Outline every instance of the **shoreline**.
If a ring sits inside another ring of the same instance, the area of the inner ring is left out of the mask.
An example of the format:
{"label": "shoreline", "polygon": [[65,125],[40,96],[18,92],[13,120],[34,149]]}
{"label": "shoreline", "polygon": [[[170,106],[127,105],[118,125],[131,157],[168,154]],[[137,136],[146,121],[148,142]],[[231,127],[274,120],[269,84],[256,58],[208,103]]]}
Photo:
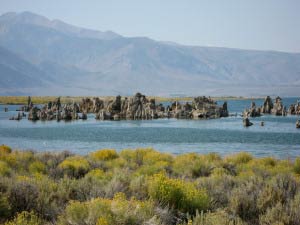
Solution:
{"label": "shoreline", "polygon": [[[27,103],[27,100],[28,96],[0,96],[0,105],[23,105]],[[154,99],[158,102],[164,102],[179,101],[181,102],[188,101],[188,102],[193,100],[195,96],[181,97],[170,97],[152,96],[148,96],[149,99],[153,98]],[[252,97],[230,96],[221,96],[219,97],[210,97],[215,101],[240,100],[253,100],[264,99],[264,97]],[[35,104],[45,104],[56,99],[56,98],[60,96],[31,96],[32,100]],[[66,104],[66,103],[79,102],[84,98],[91,98],[94,96],[61,96],[61,103]],[[100,99],[113,99],[116,97],[114,96],[99,96]],[[126,97],[130,97],[128,96],[123,96]]]}

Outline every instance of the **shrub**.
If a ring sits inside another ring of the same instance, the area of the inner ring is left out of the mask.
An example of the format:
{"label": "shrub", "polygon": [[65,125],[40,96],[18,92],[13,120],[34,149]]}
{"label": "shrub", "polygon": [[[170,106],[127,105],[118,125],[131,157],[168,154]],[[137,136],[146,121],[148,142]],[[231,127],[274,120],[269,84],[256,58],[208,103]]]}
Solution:
{"label": "shrub", "polygon": [[131,150],[123,150],[120,152],[120,156],[126,160],[129,164],[134,169],[143,165],[147,165],[149,166],[156,163],[163,163],[167,165],[168,166],[172,163],[173,159],[172,155],[165,153],[158,152],[151,148],[139,148],[141,149]]}
{"label": "shrub", "polygon": [[299,186],[296,181],[291,175],[287,174],[279,174],[272,178],[272,184],[275,189],[278,193],[279,199],[282,203],[286,203],[288,200],[293,199],[296,194],[298,189],[299,189]]}
{"label": "shrub", "polygon": [[237,167],[238,176],[247,178],[249,176],[258,176],[264,178],[262,179],[267,179],[278,174],[283,174],[283,173],[287,174],[292,172],[292,164],[287,160],[280,160],[278,161],[272,158],[268,157],[267,158],[255,159],[253,159],[246,164],[238,164]]}
{"label": "shrub", "polygon": [[101,197],[105,197],[107,194],[107,186],[109,182],[109,180],[89,177],[85,177],[83,178],[78,180],[77,179],[75,183],[72,187],[72,199],[75,199],[81,201],[86,201],[95,198]]}
{"label": "shrub", "polygon": [[9,176],[11,174],[11,170],[7,163],[2,161],[0,161],[0,175],[3,176]]}
{"label": "shrub", "polygon": [[132,196],[136,197],[138,199],[144,199],[146,198],[148,194],[147,189],[148,183],[147,185],[147,180],[146,176],[142,175],[138,176],[137,176],[131,179],[129,187],[130,191]]}
{"label": "shrub", "polygon": [[[8,200],[6,196],[0,192],[0,218],[6,219],[10,216],[11,212],[10,207]],[[1,219],[0,220],[0,224],[1,223]]]}
{"label": "shrub", "polygon": [[278,160],[270,157],[262,158],[253,158],[246,153],[238,154],[221,159],[219,155],[214,153],[203,155],[193,153],[175,156],[148,149],[126,150],[122,151],[118,158],[103,157],[99,160],[92,157],[74,156],[67,152],[57,153],[38,153],[27,151],[0,152],[0,223],[20,224],[28,224],[31,220],[29,214],[38,215],[43,224],[77,225],[110,224],[120,225],[131,224],[157,225],[178,224],[208,225],[229,224],[262,224],[266,225],[275,224],[284,224],[299,225],[300,191],[300,176],[298,169],[300,162],[299,157],[294,162],[287,160]]}
{"label": "shrub", "polygon": [[253,156],[249,153],[245,152],[241,152],[227,157],[226,156],[225,161],[232,163],[236,165],[241,164],[245,164],[252,160],[253,158]]}
{"label": "shrub", "polygon": [[127,200],[124,194],[118,193],[111,199],[97,198],[87,202],[79,202],[73,201],[68,204],[65,211],[64,215],[59,218],[59,224],[81,225],[82,224],[99,224],[103,225],[108,224],[120,225],[127,224],[138,225],[142,224],[146,221],[153,217],[154,213],[154,204],[150,201],[140,201],[133,199]]}
{"label": "shrub", "polygon": [[[166,165],[170,165],[170,164],[173,160],[173,159],[172,155],[167,153],[163,153],[156,151],[152,149],[145,149],[145,152],[141,155],[143,155],[143,159],[142,160],[144,165],[152,165],[158,163],[165,163]],[[135,151],[142,151],[142,149],[139,149]]]}
{"label": "shrub", "polygon": [[58,167],[62,169],[68,176],[76,178],[79,178],[83,176],[87,173],[90,168],[90,166],[87,160],[84,158],[80,156],[74,156],[67,158],[62,162],[60,163]]}
{"label": "shrub", "polygon": [[6,162],[10,167],[15,168],[16,168],[17,163],[17,159],[15,154],[9,153],[11,154],[4,153],[0,153],[0,161]]}
{"label": "shrub", "polygon": [[5,223],[5,225],[40,225],[44,224],[42,222],[34,212],[30,212],[24,211],[20,213],[19,213],[12,221]]}
{"label": "shrub", "polygon": [[107,184],[105,187],[105,197],[110,198],[112,198],[116,193],[121,192],[127,193],[129,192],[130,178],[131,180],[130,176],[129,171],[123,170],[114,170],[112,178]]}
{"label": "shrub", "polygon": [[300,205],[296,205],[296,208],[291,208],[291,207],[293,203],[290,205],[284,205],[280,203],[277,203],[276,205],[271,208],[268,208],[267,212],[264,214],[260,216],[259,221],[261,225],[270,225],[268,224],[281,225],[287,224],[294,225],[299,225],[300,217],[299,213],[299,209]]}
{"label": "shrub", "polygon": [[66,216],[67,216],[66,220],[68,221],[68,224],[76,224],[80,225],[81,224],[85,224],[84,221],[88,220],[89,212],[87,205],[84,203],[83,203],[76,201],[71,201],[66,208]]}
{"label": "shrub", "polygon": [[30,211],[36,209],[37,205],[38,191],[37,186],[33,184],[26,181],[22,181],[14,184],[9,191],[8,195],[8,199],[12,209],[13,213],[18,212],[26,211]]}
{"label": "shrub", "polygon": [[40,173],[45,173],[46,171],[46,167],[43,163],[39,161],[34,161],[36,162],[32,162],[29,166],[29,171],[31,174]]}
{"label": "shrub", "polygon": [[270,180],[268,182],[262,189],[259,194],[257,202],[258,208],[260,209],[261,213],[265,213],[268,208],[270,208],[275,207],[277,203],[286,204],[291,200],[293,199],[297,192],[297,184],[293,177],[285,174],[281,174],[283,175],[278,175]]}
{"label": "shrub", "polygon": [[96,225],[109,225],[108,221],[106,221],[108,220],[102,217],[100,217],[97,221]]}
{"label": "shrub", "polygon": [[239,185],[238,181],[234,177],[226,175],[221,175],[223,176],[212,176],[205,178],[201,178],[197,180],[197,188],[207,190],[207,194],[209,195],[211,201],[210,204],[210,208],[211,210],[215,210],[219,208],[224,208],[228,206],[229,200],[232,196],[231,195],[232,190],[238,186]]}
{"label": "shrub", "polygon": [[189,154],[185,154],[177,156],[174,161],[173,168],[174,174],[178,176],[194,178],[201,176],[209,176],[215,165],[213,163],[209,163],[207,159],[195,153],[187,153]]}
{"label": "shrub", "polygon": [[222,210],[221,210],[214,212],[202,213],[198,213],[198,211],[197,210],[196,216],[191,219],[189,219],[187,225],[247,225],[239,218],[235,218],[230,215],[226,212]]}
{"label": "shrub", "polygon": [[99,150],[90,154],[91,158],[95,160],[101,160],[105,161],[114,159],[118,158],[118,154],[117,154],[116,150],[110,149],[102,149],[104,150]]}
{"label": "shrub", "polygon": [[241,218],[246,221],[248,221],[252,223],[255,223],[259,215],[259,210],[257,206],[257,200],[260,189],[261,189],[262,181],[255,179],[257,180],[250,180],[236,188],[231,192],[231,197],[229,201],[228,207],[231,212],[235,215]]}
{"label": "shrub", "polygon": [[9,154],[13,151],[12,150],[9,146],[4,145],[0,145],[0,154]]}
{"label": "shrub", "polygon": [[204,190],[197,190],[193,183],[187,182],[182,181],[184,180],[175,179],[171,179],[162,174],[157,174],[150,178],[148,191],[151,198],[161,203],[162,204],[166,204],[170,206],[183,212],[188,212],[195,213],[196,210],[206,210],[209,205],[209,200],[208,196]]}
{"label": "shrub", "polygon": [[95,168],[97,169],[90,170],[85,176],[86,178],[93,179],[105,179],[106,177],[105,172],[101,169]]}
{"label": "shrub", "polygon": [[158,161],[152,164],[146,164],[141,166],[136,170],[136,174],[141,175],[153,175],[162,172],[167,172],[169,169],[169,163],[164,161]]}
{"label": "shrub", "polygon": [[230,175],[230,172],[224,168],[214,168],[212,171],[211,176],[217,177],[219,176],[221,177],[225,175]]}
{"label": "shrub", "polygon": [[293,169],[296,174],[300,175],[300,157],[297,157],[295,160],[294,164]]}

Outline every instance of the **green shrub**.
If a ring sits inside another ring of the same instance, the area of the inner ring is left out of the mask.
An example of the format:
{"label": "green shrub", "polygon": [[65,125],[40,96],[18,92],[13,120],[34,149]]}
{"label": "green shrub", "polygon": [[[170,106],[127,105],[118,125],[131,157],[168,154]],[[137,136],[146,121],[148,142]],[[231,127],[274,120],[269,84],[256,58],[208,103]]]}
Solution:
{"label": "green shrub", "polygon": [[114,159],[118,158],[118,152],[117,154],[116,150],[110,149],[102,149],[104,150],[99,150],[90,154],[91,158],[95,160],[101,160],[105,161]]}
{"label": "green shrub", "polygon": [[266,183],[266,184],[262,189],[259,194],[257,202],[258,208],[260,209],[261,213],[263,213],[269,208],[276,207],[274,206],[278,203],[285,204],[289,202],[289,201],[293,199],[297,192],[297,184],[295,180],[292,176],[284,174],[280,175],[278,175],[274,177]]}
{"label": "green shrub", "polygon": [[147,169],[148,168],[154,164],[163,164],[165,168],[171,165],[173,159],[172,155],[165,153],[158,152],[151,148],[139,148],[141,149],[131,150],[123,150],[120,152],[120,156],[128,162],[129,167],[135,169],[143,165],[145,165]]}
{"label": "green shrub", "polygon": [[44,224],[38,217],[34,212],[30,212],[24,211],[20,213],[12,220],[4,224],[7,225],[42,225]]}
{"label": "green shrub", "polygon": [[254,224],[258,218],[259,214],[259,210],[257,204],[258,195],[260,191],[262,183],[262,181],[256,179],[254,180],[250,180],[236,188],[231,192],[231,195],[228,206],[230,212],[246,221],[248,221]]}
{"label": "green shrub", "polygon": [[[0,218],[6,219],[10,216],[11,212],[10,206],[8,201],[7,196],[6,196],[0,192]],[[0,220],[0,224],[1,223],[1,219]]]}
{"label": "green shrub", "polygon": [[140,201],[133,199],[127,200],[124,194],[120,193],[115,195],[113,199],[97,198],[87,202],[83,202],[71,201],[67,206],[64,215],[59,218],[59,224],[71,225],[92,224],[99,224],[103,225],[108,224],[121,225],[126,224],[137,225],[144,224],[148,220],[154,216],[154,204],[150,201]]}
{"label": "green shrub", "polygon": [[289,160],[280,160],[269,157],[263,158],[253,158],[247,153],[242,153],[223,158],[214,153],[203,155],[192,153],[175,156],[148,149],[124,150],[115,158],[115,151],[100,151],[86,156],[76,156],[68,152],[54,153],[39,153],[28,151],[0,151],[0,224],[13,223],[26,224],[32,222],[29,215],[38,215],[43,224],[90,225],[94,224],[103,225],[112,224],[119,225],[151,224],[155,225],[180,224],[199,224],[203,225],[234,224],[284,224],[299,225],[300,191],[299,157],[293,162]]}
{"label": "green shrub", "polygon": [[0,176],[9,176],[11,173],[11,169],[7,163],[3,161],[0,161]]}
{"label": "green shrub", "polygon": [[29,171],[31,174],[40,173],[46,173],[46,167],[43,163],[39,161],[34,161],[36,162],[32,162],[29,166]]}
{"label": "green shrub", "polygon": [[300,157],[297,157],[295,160],[294,164],[293,169],[296,174],[300,175]]}
{"label": "green shrub", "polygon": [[235,218],[230,215],[226,212],[222,210],[221,210],[214,212],[203,213],[198,213],[198,210],[195,216],[191,219],[189,219],[187,225],[247,225],[239,218]]}
{"label": "green shrub", "polygon": [[229,201],[232,197],[231,193],[233,189],[237,187],[239,183],[236,178],[227,175],[223,175],[221,176],[212,176],[205,178],[201,178],[196,181],[197,183],[197,188],[207,190],[207,194],[209,195],[211,201],[210,204],[210,210],[216,210],[220,208],[224,208],[228,206]]}
{"label": "green shrub", "polygon": [[130,176],[130,172],[126,170],[114,170],[113,173],[113,175],[110,181],[109,181],[105,187],[105,197],[110,198],[111,198],[116,194],[120,192],[127,193],[125,194],[129,193],[129,187],[131,178]]}
{"label": "green shrub", "polygon": [[277,203],[277,205],[271,208],[268,208],[266,214],[260,216],[259,221],[260,224],[263,225],[267,225],[271,224],[278,225],[282,225],[289,224],[288,221],[289,219],[284,206],[280,203]]}
{"label": "green shrub", "polygon": [[83,176],[88,172],[90,168],[90,164],[89,163],[84,157],[78,156],[74,156],[67,158],[62,162],[60,163],[58,167],[62,169],[68,176],[76,178],[79,178]]}
{"label": "green shrub", "polygon": [[173,171],[176,176],[195,178],[202,176],[209,176],[215,166],[213,162],[210,162],[204,157],[195,153],[187,153],[189,154],[185,154],[177,156],[174,161],[173,166]]}
{"label": "green shrub", "polygon": [[133,177],[130,182],[129,188],[132,196],[136,197],[138,199],[146,199],[148,194],[147,189],[148,185],[146,176],[142,175],[134,177]]}
{"label": "green shrub", "polygon": [[95,179],[105,179],[106,177],[106,176],[105,172],[101,169],[95,168],[97,169],[90,170],[85,176],[86,178]]}
{"label": "green shrub", "polygon": [[245,152],[241,152],[230,156],[227,156],[225,159],[225,161],[232,163],[236,165],[241,164],[245,164],[252,160],[253,158],[253,156],[249,153]]}
{"label": "green shrub", "polygon": [[202,190],[197,190],[194,184],[192,183],[177,179],[172,179],[168,178],[163,174],[157,174],[150,178],[149,183],[148,191],[151,198],[159,202],[159,203],[168,205],[173,208],[177,209],[183,212],[189,212],[194,213],[198,210],[207,210],[209,206],[209,199],[206,191]]}
{"label": "green shrub", "polygon": [[33,182],[27,181],[19,181],[14,184],[9,191],[8,196],[8,200],[11,206],[12,210],[13,213],[25,211],[30,211],[36,209],[37,206],[38,190],[37,186],[32,183]]}

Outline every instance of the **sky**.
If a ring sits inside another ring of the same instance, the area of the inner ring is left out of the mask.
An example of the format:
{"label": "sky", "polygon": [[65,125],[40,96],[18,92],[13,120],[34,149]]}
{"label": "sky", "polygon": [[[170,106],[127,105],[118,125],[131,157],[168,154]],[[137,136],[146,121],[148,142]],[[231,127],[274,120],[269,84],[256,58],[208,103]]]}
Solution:
{"label": "sky", "polygon": [[169,41],[187,45],[209,46],[264,50],[272,50],[290,52],[300,52],[300,0],[147,0],[42,0],[0,0],[0,14],[12,11],[17,12],[28,11],[42,15],[52,19],[58,19],[70,24],[103,31],[110,30],[122,35],[130,37],[137,36],[143,36],[162,41]]}

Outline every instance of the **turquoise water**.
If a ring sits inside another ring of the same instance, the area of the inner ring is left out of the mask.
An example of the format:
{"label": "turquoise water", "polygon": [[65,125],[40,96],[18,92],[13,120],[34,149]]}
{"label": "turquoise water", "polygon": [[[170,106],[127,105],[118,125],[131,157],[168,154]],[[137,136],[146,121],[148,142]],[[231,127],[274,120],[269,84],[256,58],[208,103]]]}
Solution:
{"label": "turquoise water", "polygon": [[[20,106],[9,106],[9,112],[4,112],[5,105],[0,105],[0,144],[7,144],[14,148],[38,150],[41,151],[54,151],[69,150],[76,153],[84,154],[102,148],[113,148],[119,150],[127,148],[152,147],[160,151],[169,152],[176,154],[187,152],[197,152],[201,153],[216,152],[224,155],[240,151],[247,151],[256,156],[274,156],[278,158],[293,158],[300,155],[300,130],[295,128],[296,116],[278,117],[269,115],[251,119],[254,125],[247,128],[243,127],[240,115],[243,109],[250,106],[250,100],[233,100],[228,102],[230,113],[238,113],[238,116],[211,120],[189,120],[163,119],[143,121],[96,121],[93,114],[90,115],[87,121],[80,120],[71,122],[42,121],[32,122],[25,119],[18,121],[10,121],[8,118],[18,113],[14,110]],[[297,98],[287,98],[282,100],[286,106],[296,102]],[[265,127],[260,127],[260,121],[265,121]],[[263,100],[256,100],[257,105],[261,105]]]}

